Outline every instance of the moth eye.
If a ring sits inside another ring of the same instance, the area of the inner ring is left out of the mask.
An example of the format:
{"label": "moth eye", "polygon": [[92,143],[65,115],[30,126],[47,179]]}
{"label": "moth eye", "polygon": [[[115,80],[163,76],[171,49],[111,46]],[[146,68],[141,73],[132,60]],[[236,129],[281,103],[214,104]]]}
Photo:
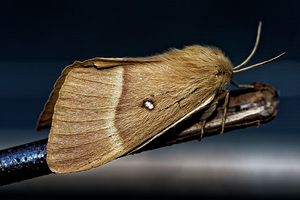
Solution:
{"label": "moth eye", "polygon": [[221,70],[218,70],[217,74],[215,74],[215,77],[217,77],[221,75],[225,75],[225,72]]}
{"label": "moth eye", "polygon": [[155,107],[153,101],[149,100],[145,100],[143,103],[142,107],[146,108],[148,110],[153,110]]}

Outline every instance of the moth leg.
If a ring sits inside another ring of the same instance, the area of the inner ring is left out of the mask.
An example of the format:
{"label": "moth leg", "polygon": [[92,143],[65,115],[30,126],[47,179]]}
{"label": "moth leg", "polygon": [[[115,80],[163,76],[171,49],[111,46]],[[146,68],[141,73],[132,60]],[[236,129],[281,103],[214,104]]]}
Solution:
{"label": "moth leg", "polygon": [[223,107],[224,109],[222,121],[222,125],[221,134],[225,133],[224,132],[225,126],[226,117],[227,113],[227,108],[229,100],[229,90],[225,90],[226,94],[225,92],[225,97]]}
{"label": "moth leg", "polygon": [[224,99],[223,109],[224,109],[223,115],[222,119],[221,130],[220,134],[223,134],[224,133],[226,117],[227,113],[227,108],[229,101],[229,92],[231,91],[227,90],[224,90],[222,93],[217,96],[212,104],[211,108],[214,110],[216,109],[218,102],[222,99]]}
{"label": "moth leg", "polygon": [[242,85],[235,82],[231,80],[231,82],[230,83],[239,88],[254,88],[254,86],[252,85]]}
{"label": "moth leg", "polygon": [[202,119],[201,129],[200,136],[198,140],[201,141],[202,137],[203,138],[205,130],[206,119],[211,116],[211,115],[216,109],[218,104],[221,99],[224,99],[223,109],[224,109],[222,120],[221,129],[220,135],[224,133],[226,118],[227,112],[227,108],[229,101],[229,90],[225,90],[215,98],[208,109],[204,111],[200,120]]}
{"label": "moth leg", "polygon": [[199,119],[200,121],[201,119],[201,128],[200,135],[198,139],[200,142],[203,137],[205,132],[205,129],[206,119],[210,117],[214,112],[215,111],[218,104],[219,99],[217,97],[206,110],[204,110]]}
{"label": "moth leg", "polygon": [[198,137],[198,141],[201,141],[203,137],[204,133],[205,123],[206,125],[206,120],[205,118],[202,122],[201,127],[201,133],[199,139]]}

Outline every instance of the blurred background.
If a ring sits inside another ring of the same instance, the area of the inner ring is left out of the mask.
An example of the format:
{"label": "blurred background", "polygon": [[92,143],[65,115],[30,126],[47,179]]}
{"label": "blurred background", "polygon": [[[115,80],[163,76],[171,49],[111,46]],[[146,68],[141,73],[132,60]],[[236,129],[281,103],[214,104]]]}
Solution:
{"label": "blurred background", "polygon": [[255,0],[249,1],[219,0],[202,1],[180,0],[78,1],[74,0],[70,1],[13,1],[0,2],[0,86],[0,149],[7,148],[45,138],[49,131],[35,132],[36,122],[46,100],[63,68],[77,60],[83,60],[95,57],[132,57],[147,56],[163,52],[172,47],[180,48],[194,44],[217,46],[225,52],[235,66],[240,63],[250,54],[254,44],[259,20],[263,22],[260,46],[250,64],[268,59],[286,51],[287,55],[275,62],[259,68],[237,74],[234,80],[242,85],[254,82],[263,82],[271,84],[280,92],[278,116],[272,121],[257,128],[249,128],[230,132],[222,136],[215,136],[203,139],[200,143],[196,141],[177,145],[122,158],[111,162],[103,166],[84,172],[60,175],[50,175],[0,187],[1,199],[41,198],[94,197],[103,199],[132,197],[153,199],[157,197],[216,199],[221,198],[268,199],[296,199],[300,197],[300,136],[299,119],[300,103],[300,21],[299,2],[287,0],[283,1],[276,0],[270,1]]}

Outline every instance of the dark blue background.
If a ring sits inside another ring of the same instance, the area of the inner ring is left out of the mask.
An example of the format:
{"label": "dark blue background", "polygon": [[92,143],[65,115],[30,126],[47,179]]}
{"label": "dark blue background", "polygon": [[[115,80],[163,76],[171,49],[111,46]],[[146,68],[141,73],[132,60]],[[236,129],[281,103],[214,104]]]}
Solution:
{"label": "dark blue background", "polygon": [[49,195],[102,196],[108,197],[120,195],[131,196],[168,196],[227,197],[241,196],[251,198],[279,197],[292,198],[299,197],[300,173],[299,121],[300,79],[300,23],[299,4],[294,1],[264,1],[260,0],[244,1],[229,0],[225,1],[154,0],[150,1],[50,1],[5,1],[0,3],[0,86],[0,148],[6,148],[47,137],[47,131],[35,133],[35,124],[55,81],[63,68],[77,60],[83,60],[95,57],[129,57],[148,56],[165,51],[171,47],[181,48],[190,44],[213,45],[222,49],[235,65],[241,63],[248,55],[253,47],[256,35],[258,21],[262,19],[263,25],[260,45],[251,63],[256,63],[273,57],[286,50],[288,54],[278,61],[260,68],[237,74],[234,80],[239,83],[266,82],[277,88],[280,93],[279,113],[275,120],[256,129],[250,128],[206,139],[201,142],[191,142],[120,159],[98,168],[85,172],[66,175],[53,175],[39,178],[0,188],[0,192],[5,196],[14,195],[37,197]]}

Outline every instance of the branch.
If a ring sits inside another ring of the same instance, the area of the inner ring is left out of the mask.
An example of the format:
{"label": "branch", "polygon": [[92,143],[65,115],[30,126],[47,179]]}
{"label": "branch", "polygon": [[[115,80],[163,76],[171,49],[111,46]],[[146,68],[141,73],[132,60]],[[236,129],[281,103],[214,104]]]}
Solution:
{"label": "branch", "polygon": [[[275,89],[269,85],[260,83],[253,83],[254,89],[239,90],[230,92],[230,97],[225,126],[225,132],[238,129],[254,126],[258,126],[271,120],[276,117],[278,100],[274,99],[277,97],[277,93]],[[42,140],[0,151],[0,185],[4,185],[44,175],[51,174],[51,172],[46,161],[46,155],[47,139]],[[164,134],[134,153],[138,153],[144,151],[154,149],[200,138],[202,123],[197,114],[190,119],[187,120]],[[222,102],[220,102],[216,113],[206,122],[203,137],[215,135],[220,133],[223,114]]]}

